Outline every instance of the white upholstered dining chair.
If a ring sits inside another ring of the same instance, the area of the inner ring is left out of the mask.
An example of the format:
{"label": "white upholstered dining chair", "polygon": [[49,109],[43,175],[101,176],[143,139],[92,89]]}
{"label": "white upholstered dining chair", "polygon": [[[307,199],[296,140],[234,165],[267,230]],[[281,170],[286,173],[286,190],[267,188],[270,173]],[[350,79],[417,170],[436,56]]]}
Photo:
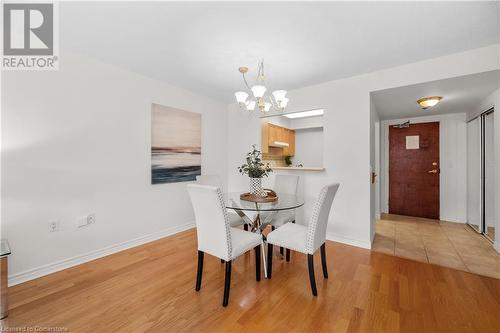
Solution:
{"label": "white upholstered dining chair", "polygon": [[[218,175],[212,174],[206,175],[200,175],[196,176],[196,180],[198,184],[203,185],[207,185],[221,188],[221,191],[224,192],[222,179]],[[228,210],[228,216],[231,227],[236,227],[242,225],[244,226],[244,230],[248,230],[248,226],[240,216],[236,212],[232,210]]]}
{"label": "white upholstered dining chair", "polygon": [[232,260],[251,249],[255,249],[256,267],[256,280],[260,282],[260,248],[262,241],[262,235],[231,227],[229,221],[221,190],[219,187],[194,184],[190,184],[187,186],[194,210],[197,231],[198,249],[198,263],[196,285],[195,290],[199,291],[201,286],[203,267],[204,254],[207,253],[225,261],[225,281],[223,301],[223,306],[227,306],[229,298]]}
{"label": "white upholstered dining chair", "polygon": [[272,267],[273,245],[282,247],[306,254],[308,258],[308,266],[311,289],[314,296],[317,296],[317,291],[314,273],[313,253],[320,248],[323,273],[324,278],[328,278],[325,244],[328,219],[333,200],[339,187],[339,183],[335,183],[322,188],[314,206],[311,218],[308,225],[303,225],[292,223],[288,223],[272,232],[267,235],[268,251],[268,268],[267,273],[269,280],[272,275]]}
{"label": "white upholstered dining chair", "polygon": [[[281,193],[296,195],[297,193],[299,178],[299,176],[293,175],[276,175],[274,180],[274,184],[273,189],[278,195]],[[295,210],[286,210],[284,211],[279,211],[271,221],[271,225],[275,228],[279,227],[287,223],[295,221]]]}
{"label": "white upholstered dining chair", "polygon": [[[278,195],[282,193],[294,195],[297,195],[299,176],[295,175],[275,175],[273,189]],[[287,223],[295,223],[295,210],[285,210],[283,211],[279,211],[275,213],[270,213],[274,215],[270,222],[273,231],[278,228]],[[290,252],[289,248],[286,252],[286,260],[289,261],[290,259]],[[283,247],[280,247],[280,252],[283,256]],[[263,219],[266,220],[268,214],[264,214]]]}

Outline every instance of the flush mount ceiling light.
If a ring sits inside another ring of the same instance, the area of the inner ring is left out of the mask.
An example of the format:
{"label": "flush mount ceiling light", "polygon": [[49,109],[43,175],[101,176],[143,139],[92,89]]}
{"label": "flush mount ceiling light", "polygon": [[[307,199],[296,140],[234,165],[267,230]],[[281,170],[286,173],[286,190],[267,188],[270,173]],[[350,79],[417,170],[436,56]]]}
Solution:
{"label": "flush mount ceiling light", "polygon": [[432,96],[428,97],[425,97],[418,100],[417,99],[417,103],[424,109],[427,109],[434,106],[439,103],[442,99],[442,97],[440,96]]}
{"label": "flush mount ceiling light", "polygon": [[278,90],[274,91],[270,95],[266,87],[264,79],[264,64],[263,60],[259,62],[256,82],[257,83],[250,87],[247,82],[245,75],[248,71],[248,67],[241,67],[237,70],[242,74],[244,83],[249,92],[239,91],[234,94],[237,101],[241,108],[244,108],[249,111],[255,110],[256,105],[261,112],[269,112],[271,109],[282,112],[286,107],[288,103],[288,98],[286,98],[287,90]]}
{"label": "flush mount ceiling light", "polygon": [[320,116],[324,114],[324,109],[314,109],[316,110],[312,110],[294,113],[288,114],[284,114],[285,117],[293,119],[296,118],[302,118],[307,117]]}

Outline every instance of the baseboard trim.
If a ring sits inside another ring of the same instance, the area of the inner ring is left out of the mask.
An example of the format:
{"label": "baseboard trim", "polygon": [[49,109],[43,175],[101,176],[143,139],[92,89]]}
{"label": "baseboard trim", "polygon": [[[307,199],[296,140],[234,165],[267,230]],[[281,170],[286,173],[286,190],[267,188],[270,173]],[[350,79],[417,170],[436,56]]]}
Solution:
{"label": "baseboard trim", "polygon": [[366,249],[371,249],[371,243],[369,242],[354,239],[339,235],[336,235],[332,233],[327,233],[326,237],[327,239],[328,240],[337,242],[349,245]]}
{"label": "baseboard trim", "polygon": [[466,222],[462,220],[455,218],[443,216],[440,216],[440,220],[442,221],[456,223],[460,223],[465,224]]}
{"label": "baseboard trim", "polygon": [[495,250],[499,253],[500,253],[500,243],[499,241],[495,241],[493,246]]}
{"label": "baseboard trim", "polygon": [[377,213],[376,212],[375,217],[377,220],[381,219],[381,213]]}
{"label": "baseboard trim", "polygon": [[97,259],[125,250],[151,242],[192,228],[195,226],[194,222],[173,227],[160,231],[139,237],[134,239],[119,243],[100,249],[92,251],[76,256],[51,263],[18,273],[10,275],[8,278],[8,286],[12,286],[31,280],[53,273],[72,267]]}

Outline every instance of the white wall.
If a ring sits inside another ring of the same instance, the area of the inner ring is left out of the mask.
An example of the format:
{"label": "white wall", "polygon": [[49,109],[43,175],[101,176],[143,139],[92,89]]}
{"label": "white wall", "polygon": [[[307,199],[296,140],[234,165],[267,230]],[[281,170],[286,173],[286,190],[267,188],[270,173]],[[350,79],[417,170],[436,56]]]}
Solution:
{"label": "white wall", "polygon": [[323,145],[324,137],[322,128],[318,127],[317,128],[303,129],[295,131],[295,154],[293,158],[293,165],[301,164],[305,167],[323,167]]}
{"label": "white wall", "polygon": [[273,117],[270,117],[262,118],[263,120],[275,125],[287,128],[290,128],[290,119],[286,117],[282,116],[277,116]]}
{"label": "white wall", "polygon": [[382,149],[381,153],[382,185],[382,211],[388,213],[388,194],[389,190],[388,171],[388,126],[404,122],[408,120],[412,123],[435,122],[439,122],[440,134],[440,219],[447,221],[465,223],[467,220],[467,186],[466,182],[467,174],[467,162],[466,158],[467,150],[467,146],[466,113],[458,113],[460,114],[441,115],[399,119],[382,121]]}
{"label": "white wall", "polygon": [[[498,104],[497,104],[500,92],[500,89],[498,89],[494,91],[476,106],[476,108],[467,113],[467,121],[479,116],[486,111],[492,108],[494,108],[498,110]],[[500,88],[500,76],[498,79],[498,85]]]}
{"label": "white wall", "polygon": [[[388,69],[350,78],[328,82],[295,90],[289,92],[289,111],[297,111],[324,107],[324,172],[314,172],[300,171],[301,179],[301,192],[308,202],[304,209],[304,217],[309,216],[312,203],[322,186],[332,182],[340,182],[341,186],[334,202],[328,228],[328,237],[338,241],[369,248],[371,244],[371,225],[372,217],[371,200],[372,192],[370,182],[371,143],[370,128],[370,92],[385,89],[493,70],[500,68],[499,44],[483,48]],[[250,116],[233,105],[229,107],[228,127],[228,139],[229,145],[228,156],[229,188],[248,188],[247,180],[237,174],[235,167],[239,164],[250,143],[259,141],[259,127],[248,121]],[[245,123],[245,128],[241,128],[241,123]]]}
{"label": "white wall", "polygon": [[[494,198],[495,214],[495,227],[496,231],[495,240],[495,249],[500,252],[500,196],[498,193],[500,193],[500,123],[500,118],[497,113],[494,122],[494,136],[495,158],[494,164],[495,172],[494,180],[495,182],[495,194]],[[477,108],[474,112],[472,112],[467,116],[470,118],[483,112],[492,107],[498,112],[500,109],[500,89],[498,89],[488,96]]]}
{"label": "white wall", "polygon": [[227,123],[227,154],[226,158],[228,179],[228,191],[241,191],[249,189],[249,179],[239,174],[236,168],[245,162],[246,153],[250,151],[253,145],[261,146],[261,121],[258,112],[246,112],[240,109],[237,104],[232,104],[228,106]]}
{"label": "white wall", "polygon": [[290,127],[293,129],[309,128],[318,127],[323,127],[323,116],[313,116],[315,117],[297,118],[290,119]]}
{"label": "white wall", "polygon": [[[202,173],[226,174],[227,106],[186,91],[85,57],[62,53],[59,71],[2,72],[2,237],[8,238],[13,251],[9,264],[11,282],[16,283],[120,248],[112,245],[127,246],[167,235],[192,226],[194,218],[185,183],[150,185],[150,112],[151,102],[202,113]],[[96,213],[96,224],[77,229],[76,218],[89,213]],[[50,220],[60,220],[61,230],[50,234],[48,225]]]}

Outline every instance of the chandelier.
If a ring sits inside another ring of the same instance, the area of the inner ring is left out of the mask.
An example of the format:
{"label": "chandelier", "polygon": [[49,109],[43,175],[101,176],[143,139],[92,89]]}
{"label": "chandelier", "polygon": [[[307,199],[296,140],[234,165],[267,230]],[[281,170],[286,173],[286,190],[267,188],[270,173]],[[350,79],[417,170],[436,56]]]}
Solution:
{"label": "chandelier", "polygon": [[287,90],[279,90],[273,91],[271,95],[267,91],[264,78],[264,61],[260,60],[258,67],[258,71],[256,80],[256,84],[250,87],[246,79],[245,75],[248,71],[248,67],[239,67],[239,71],[242,75],[244,83],[250,93],[243,91],[239,91],[234,94],[240,107],[250,111],[255,110],[256,105],[261,112],[268,112],[272,109],[278,111],[283,111],[286,107],[288,103],[288,98],[286,98]]}

